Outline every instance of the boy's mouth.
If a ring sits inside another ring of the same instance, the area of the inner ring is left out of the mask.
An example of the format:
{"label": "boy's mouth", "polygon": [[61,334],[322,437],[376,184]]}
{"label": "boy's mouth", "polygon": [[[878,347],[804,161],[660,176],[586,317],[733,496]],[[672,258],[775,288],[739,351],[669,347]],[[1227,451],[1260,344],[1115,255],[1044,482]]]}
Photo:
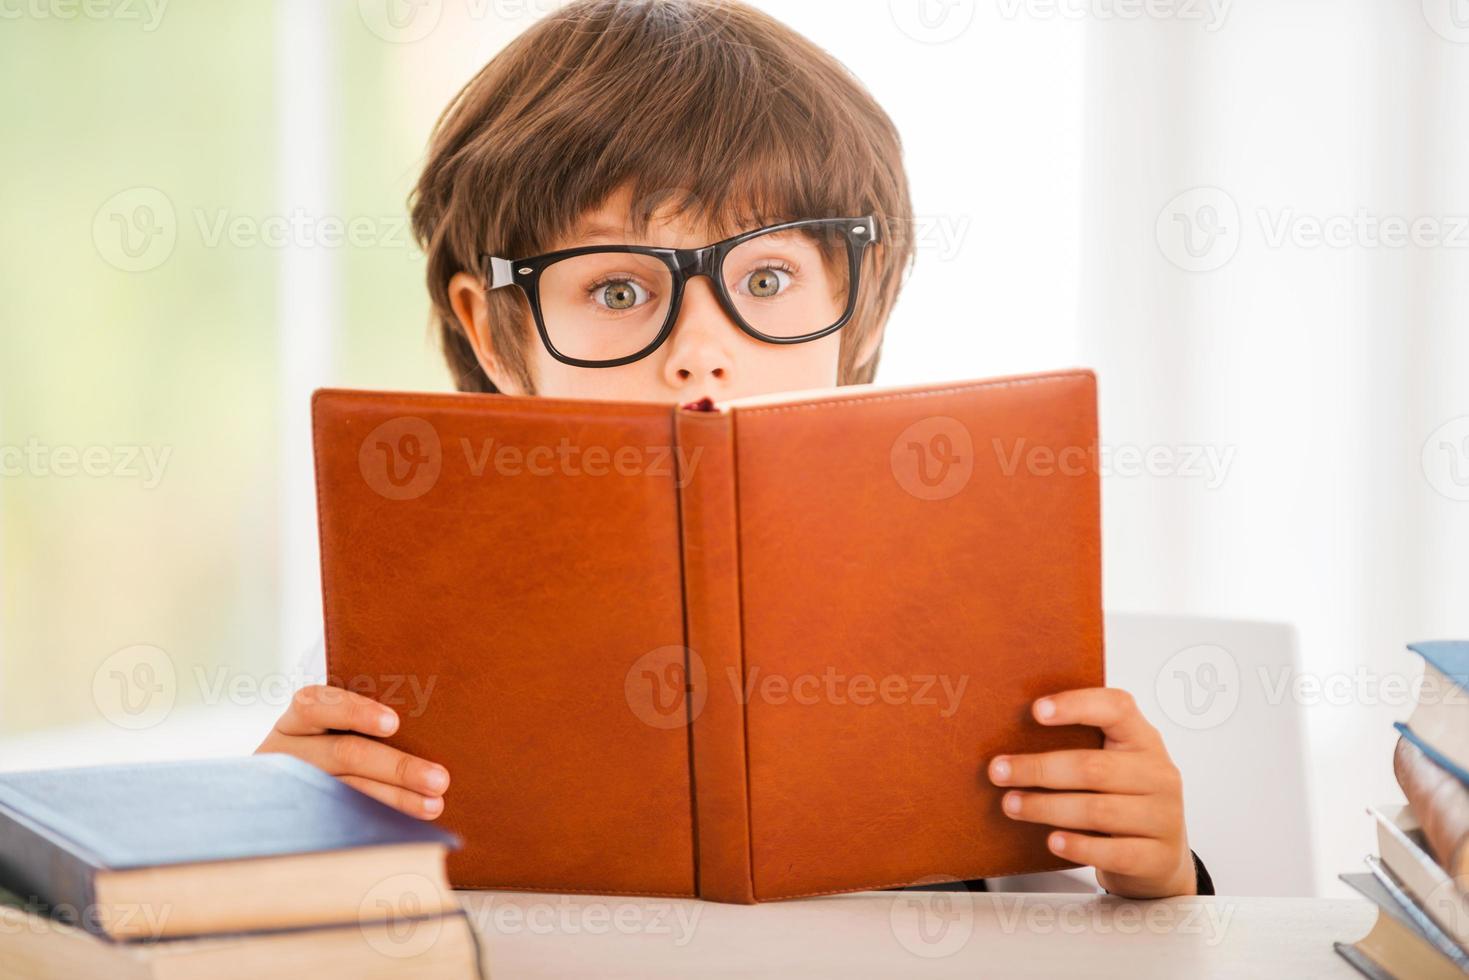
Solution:
{"label": "boy's mouth", "polygon": [[712,398],[708,396],[704,396],[698,400],[681,405],[682,409],[690,411],[711,412],[715,411],[716,407]]}

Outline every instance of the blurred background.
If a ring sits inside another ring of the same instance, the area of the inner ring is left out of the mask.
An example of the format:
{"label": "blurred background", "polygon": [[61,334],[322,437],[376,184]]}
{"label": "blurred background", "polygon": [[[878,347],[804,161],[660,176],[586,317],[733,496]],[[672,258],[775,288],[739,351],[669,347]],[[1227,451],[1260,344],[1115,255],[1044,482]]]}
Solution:
{"label": "blurred background", "polygon": [[[1373,846],[1364,805],[1399,799],[1390,768],[1393,720],[1407,717],[1420,664],[1402,649],[1407,640],[1469,635],[1469,71],[1469,0],[844,0],[766,0],[758,4],[834,53],[872,90],[902,131],[916,213],[917,263],[891,321],[877,383],[898,384],[1086,364],[1099,371],[1104,459],[1105,601],[1110,611],[1276,624],[1285,640],[1279,669],[1190,661],[1200,690],[1246,687],[1299,718],[1305,805],[1314,847],[1313,890],[1338,893],[1334,877]],[[407,230],[405,204],[437,113],[486,59],[555,4],[547,0],[16,0],[0,3],[0,228],[0,766],[8,768],[253,749],[294,689],[321,673],[321,618],[307,400],[318,385],[448,390],[449,380],[429,331],[422,259]],[[1274,754],[1247,712],[1207,725],[1251,768],[1270,769]],[[1188,772],[1190,810],[1248,802],[1252,786]],[[1242,833],[1270,832],[1268,805]]]}

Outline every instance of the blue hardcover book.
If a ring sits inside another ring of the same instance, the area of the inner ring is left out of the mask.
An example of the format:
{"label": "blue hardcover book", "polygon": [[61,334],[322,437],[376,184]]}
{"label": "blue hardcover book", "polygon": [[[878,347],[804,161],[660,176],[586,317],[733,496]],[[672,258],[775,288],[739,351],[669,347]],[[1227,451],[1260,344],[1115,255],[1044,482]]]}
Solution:
{"label": "blue hardcover book", "polygon": [[1469,785],[1469,641],[1426,641],[1409,644],[1408,648],[1424,658],[1424,681],[1417,706],[1406,723],[1395,723],[1395,728],[1434,762],[1463,782]]}
{"label": "blue hardcover book", "polygon": [[99,935],[126,940],[296,929],[400,916],[429,916],[459,911],[443,870],[446,852],[459,844],[455,836],[392,809],[303,762],[285,755],[259,755],[234,759],[84,768],[0,774],[0,884],[31,908]]}

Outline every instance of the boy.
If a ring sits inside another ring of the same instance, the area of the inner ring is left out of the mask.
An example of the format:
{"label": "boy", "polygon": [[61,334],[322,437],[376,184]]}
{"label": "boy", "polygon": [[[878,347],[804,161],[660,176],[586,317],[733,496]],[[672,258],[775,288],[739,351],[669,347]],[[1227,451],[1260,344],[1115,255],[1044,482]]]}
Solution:
{"label": "boy", "polygon": [[[872,97],[831,56],[769,17],[732,0],[579,0],[542,19],[486,65],[440,117],[412,204],[413,228],[428,257],[428,284],[446,357],[461,391],[679,403],[868,382],[876,370],[884,326],[913,253],[905,232],[912,218],[898,134]],[[1014,819],[1054,825],[1048,844],[1058,855],[1094,868],[1106,891],[1139,899],[1213,891],[1187,844],[1180,777],[1157,733],[1123,690],[1059,691],[1032,706],[1040,724],[1093,724],[1107,735],[1104,749],[1001,756],[988,761],[989,779],[1008,788],[1003,810]],[[375,741],[398,727],[392,710],[357,694],[321,686],[302,689],[260,748],[299,756],[407,813],[431,820],[441,813],[450,775],[441,767]],[[721,243],[676,268],[630,245],[698,249]]]}

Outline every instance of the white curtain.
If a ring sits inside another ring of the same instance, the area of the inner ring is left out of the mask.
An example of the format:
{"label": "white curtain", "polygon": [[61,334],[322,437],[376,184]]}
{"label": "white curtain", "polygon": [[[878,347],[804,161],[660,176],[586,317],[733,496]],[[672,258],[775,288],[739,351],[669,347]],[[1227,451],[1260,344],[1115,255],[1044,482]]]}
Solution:
{"label": "white curtain", "polygon": [[[1469,634],[1469,3],[1453,0],[1241,0],[1216,30],[1166,19],[1088,23],[1080,307],[1085,359],[1100,370],[1104,443],[1213,449],[1223,473],[1167,479],[1109,476],[1105,492],[1108,608],[1278,620],[1298,627],[1304,677],[1280,708],[1303,710],[1310,739],[1320,889],[1336,893],[1335,872],[1355,869],[1375,845],[1364,806],[1400,799],[1391,772],[1392,722],[1411,713],[1404,686],[1421,672],[1405,641]],[[1190,799],[1248,795],[1252,787],[1195,785]],[[1270,832],[1267,804],[1245,832]]]}

